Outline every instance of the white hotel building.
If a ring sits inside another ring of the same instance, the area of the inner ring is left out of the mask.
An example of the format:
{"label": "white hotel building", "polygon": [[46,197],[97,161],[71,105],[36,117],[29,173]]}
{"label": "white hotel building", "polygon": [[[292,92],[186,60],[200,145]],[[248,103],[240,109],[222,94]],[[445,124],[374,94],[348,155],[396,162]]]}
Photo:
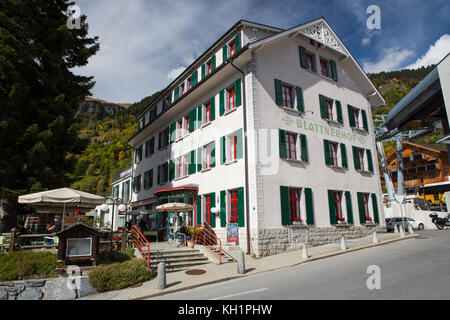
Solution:
{"label": "white hotel building", "polygon": [[[257,257],[300,247],[302,243],[317,245],[337,240],[344,234],[348,239],[363,236],[371,229],[385,225],[371,112],[371,106],[384,105],[384,100],[355,60],[326,21],[320,18],[287,30],[240,20],[218,40],[162,92],[160,96],[139,115],[138,131],[128,142],[134,147],[132,209],[153,209],[159,203],[184,201],[195,205],[189,223],[197,224],[208,223],[223,243],[227,243],[227,225],[230,221],[238,223],[239,247]],[[214,215],[210,210],[214,207],[220,209],[220,214]]]}

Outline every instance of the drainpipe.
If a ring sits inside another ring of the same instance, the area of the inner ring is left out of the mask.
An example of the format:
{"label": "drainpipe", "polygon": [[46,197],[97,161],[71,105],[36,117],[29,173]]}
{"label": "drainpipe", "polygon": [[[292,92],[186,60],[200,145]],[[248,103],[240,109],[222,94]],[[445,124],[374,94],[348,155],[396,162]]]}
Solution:
{"label": "drainpipe", "polygon": [[229,63],[243,75],[242,83],[243,85],[242,95],[243,101],[243,130],[244,146],[245,154],[244,158],[245,162],[245,187],[246,217],[246,221],[247,249],[247,254],[249,255],[251,254],[250,249],[250,222],[249,211],[250,213],[249,206],[249,190],[248,185],[249,187],[248,179],[249,181],[248,174],[248,146],[247,139],[246,104],[245,73],[239,68],[233,64],[233,59],[231,59]]}

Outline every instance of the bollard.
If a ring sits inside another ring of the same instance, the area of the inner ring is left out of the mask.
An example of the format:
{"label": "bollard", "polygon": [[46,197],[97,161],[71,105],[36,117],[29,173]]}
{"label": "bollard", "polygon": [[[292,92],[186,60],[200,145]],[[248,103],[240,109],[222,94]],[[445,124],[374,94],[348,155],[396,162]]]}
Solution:
{"label": "bollard", "polygon": [[160,262],[158,266],[157,277],[157,285],[158,289],[165,289],[166,287],[166,271],[165,264],[164,262]]}
{"label": "bollard", "polygon": [[243,274],[245,273],[245,259],[244,252],[240,251],[238,259],[237,270],[238,273]]}
{"label": "bollard", "polygon": [[340,247],[341,251],[345,251],[347,249],[344,237],[342,235],[341,240],[341,242]]}
{"label": "bollard", "polygon": [[375,230],[373,233],[372,242],[374,243],[378,243],[377,233]]}
{"label": "bollard", "polygon": [[405,237],[405,233],[404,229],[402,225],[399,225],[400,233],[400,237]]}
{"label": "bollard", "polygon": [[408,231],[410,234],[414,234],[414,232],[411,224],[408,224]]}
{"label": "bollard", "polygon": [[304,243],[302,249],[302,259],[308,259],[309,255],[308,254],[306,243]]}

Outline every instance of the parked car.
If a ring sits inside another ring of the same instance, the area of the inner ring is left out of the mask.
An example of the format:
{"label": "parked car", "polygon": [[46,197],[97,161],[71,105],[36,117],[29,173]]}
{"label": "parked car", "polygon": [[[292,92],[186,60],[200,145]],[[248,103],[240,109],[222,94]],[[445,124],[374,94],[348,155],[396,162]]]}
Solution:
{"label": "parked car", "polygon": [[[408,224],[411,224],[412,228],[416,230],[423,230],[424,228],[424,224],[422,221],[416,220],[413,219],[408,217],[404,217],[404,222],[405,230],[406,232],[408,228]],[[386,227],[388,232],[390,232],[394,231],[394,226],[403,225],[402,218],[403,217],[395,217],[391,218],[386,218]]]}

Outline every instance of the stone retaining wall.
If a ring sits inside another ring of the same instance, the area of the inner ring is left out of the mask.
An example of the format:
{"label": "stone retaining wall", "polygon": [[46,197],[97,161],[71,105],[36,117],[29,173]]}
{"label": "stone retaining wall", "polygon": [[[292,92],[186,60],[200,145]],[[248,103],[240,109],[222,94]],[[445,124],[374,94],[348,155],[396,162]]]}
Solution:
{"label": "stone retaining wall", "polygon": [[80,277],[61,278],[51,279],[34,280],[12,281],[0,282],[0,300],[69,300],[74,299],[95,293],[97,292],[90,284],[87,277],[78,276]]}
{"label": "stone retaining wall", "polygon": [[375,224],[360,226],[344,225],[325,227],[312,227],[300,225],[298,226],[295,225],[287,227],[252,230],[251,234],[252,244],[252,251],[256,257],[261,257],[280,253],[291,250],[301,249],[305,242],[308,246],[317,246],[338,241],[343,235],[345,239],[351,239],[360,238],[366,236],[375,229],[381,232],[386,232],[386,228]]}

